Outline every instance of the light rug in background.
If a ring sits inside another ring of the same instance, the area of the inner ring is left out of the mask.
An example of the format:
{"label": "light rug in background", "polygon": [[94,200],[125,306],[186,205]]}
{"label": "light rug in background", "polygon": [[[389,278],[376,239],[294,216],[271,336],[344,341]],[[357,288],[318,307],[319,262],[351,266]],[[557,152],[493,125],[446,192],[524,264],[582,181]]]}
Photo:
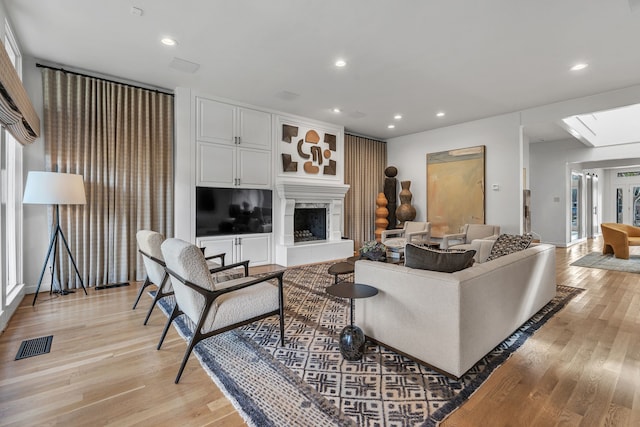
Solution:
{"label": "light rug in background", "polygon": [[[363,361],[351,362],[342,359],[337,342],[340,331],[349,321],[348,301],[327,295],[324,289],[334,281],[327,271],[329,263],[287,269],[285,275],[286,311],[285,315],[286,339],[284,348],[279,346],[278,318],[273,317],[206,340],[197,345],[194,352],[202,365],[251,426],[370,426],[435,426],[464,402],[489,376],[500,365],[539,328],[581,290],[559,285],[557,296],[538,313],[510,337],[480,361],[460,381],[455,381],[380,346],[369,345]],[[182,315],[175,324],[183,337],[190,336],[193,325]],[[171,309],[173,301],[166,297],[161,305],[166,314]]]}
{"label": "light rug in background", "polygon": [[573,266],[577,266],[601,269],[635,273],[640,273],[640,255],[630,255],[629,260],[616,258],[611,254],[604,255],[599,252],[591,252],[571,264]]}

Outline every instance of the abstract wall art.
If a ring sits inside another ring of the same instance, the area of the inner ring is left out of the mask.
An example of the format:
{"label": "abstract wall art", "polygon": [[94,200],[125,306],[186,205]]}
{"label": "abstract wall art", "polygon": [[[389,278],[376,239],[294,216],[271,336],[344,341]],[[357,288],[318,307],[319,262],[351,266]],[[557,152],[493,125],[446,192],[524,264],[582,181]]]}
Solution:
{"label": "abstract wall art", "polygon": [[485,224],[485,146],[472,147],[427,154],[427,219],[431,224],[432,236],[437,237],[446,234],[458,233],[462,225],[469,223]]}
{"label": "abstract wall art", "polygon": [[[335,132],[328,132],[320,128],[307,127],[298,123],[281,123],[281,140],[283,144],[280,148],[282,167],[282,173],[289,174],[316,175],[320,176],[335,177],[337,173],[337,165],[339,154],[337,149],[338,145],[338,138]],[[302,167],[298,169],[298,162]]]}

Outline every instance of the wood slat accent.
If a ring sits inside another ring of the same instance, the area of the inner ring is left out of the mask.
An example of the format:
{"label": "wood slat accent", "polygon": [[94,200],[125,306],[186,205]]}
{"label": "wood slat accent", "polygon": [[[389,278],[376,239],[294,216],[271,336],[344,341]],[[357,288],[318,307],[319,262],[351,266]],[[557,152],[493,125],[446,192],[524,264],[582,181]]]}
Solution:
{"label": "wood slat accent", "polygon": [[[145,327],[142,323],[151,299],[143,299],[137,310],[130,310],[139,285],[96,291],[91,289],[87,298],[81,293],[60,297],[43,294],[34,308],[25,299],[0,338],[0,426],[45,425],[90,425],[121,426],[126,425],[245,426],[244,422],[193,356],[189,361],[180,383],[176,386],[173,381],[187,344],[171,329],[161,351],[154,350],[166,318],[156,309]],[[572,262],[588,252],[601,249],[601,241],[597,239],[568,248],[557,248],[557,283],[586,289],[535,333],[466,403],[443,422],[443,427],[591,425],[613,426],[640,425],[640,275],[570,266]],[[17,361],[13,360],[22,340],[54,334],[51,353]],[[272,266],[260,269],[269,272],[278,267]]]}

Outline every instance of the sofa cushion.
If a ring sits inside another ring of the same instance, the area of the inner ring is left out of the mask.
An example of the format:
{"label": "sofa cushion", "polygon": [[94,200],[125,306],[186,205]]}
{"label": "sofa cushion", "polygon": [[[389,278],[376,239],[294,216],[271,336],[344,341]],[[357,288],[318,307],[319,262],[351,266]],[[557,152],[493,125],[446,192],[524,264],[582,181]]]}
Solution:
{"label": "sofa cushion", "polygon": [[450,273],[465,269],[473,265],[475,252],[474,250],[463,251],[457,250],[448,250],[434,249],[413,244],[407,244],[405,248],[405,267],[442,272]]}
{"label": "sofa cushion", "polygon": [[533,238],[532,234],[527,233],[523,235],[519,235],[501,234],[493,245],[490,253],[486,261],[490,261],[497,258],[525,249],[529,247]]}

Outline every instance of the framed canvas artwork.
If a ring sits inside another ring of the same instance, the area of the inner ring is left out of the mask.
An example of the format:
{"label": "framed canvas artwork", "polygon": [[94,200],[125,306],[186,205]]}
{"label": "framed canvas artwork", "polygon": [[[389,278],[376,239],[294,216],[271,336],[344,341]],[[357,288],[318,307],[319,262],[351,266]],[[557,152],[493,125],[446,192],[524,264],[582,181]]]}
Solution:
{"label": "framed canvas artwork", "polygon": [[431,224],[431,232],[433,237],[439,237],[445,234],[458,233],[463,224],[472,223],[484,224],[485,220],[485,146],[477,146],[475,147],[465,148],[427,154],[427,219]]}

